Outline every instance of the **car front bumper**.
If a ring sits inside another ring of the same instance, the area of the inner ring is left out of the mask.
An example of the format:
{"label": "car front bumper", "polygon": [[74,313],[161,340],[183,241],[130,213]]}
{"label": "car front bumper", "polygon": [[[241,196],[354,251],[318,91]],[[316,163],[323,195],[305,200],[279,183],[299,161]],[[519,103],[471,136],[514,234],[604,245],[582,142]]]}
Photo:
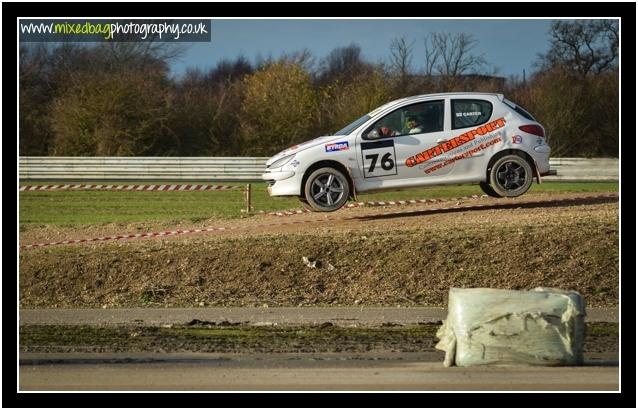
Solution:
{"label": "car front bumper", "polygon": [[270,196],[300,196],[301,175],[292,171],[272,170],[274,171],[268,171],[262,174],[261,178],[268,183],[267,189]]}

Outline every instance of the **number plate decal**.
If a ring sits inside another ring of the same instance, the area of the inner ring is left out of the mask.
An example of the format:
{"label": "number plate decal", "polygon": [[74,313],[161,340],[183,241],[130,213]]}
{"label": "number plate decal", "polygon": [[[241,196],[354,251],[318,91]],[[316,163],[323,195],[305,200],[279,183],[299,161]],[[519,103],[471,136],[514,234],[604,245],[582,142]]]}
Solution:
{"label": "number plate decal", "polygon": [[379,177],[393,175],[397,175],[396,154],[393,139],[381,140],[383,141],[367,142],[361,143],[361,148],[363,165],[364,177],[366,178]]}

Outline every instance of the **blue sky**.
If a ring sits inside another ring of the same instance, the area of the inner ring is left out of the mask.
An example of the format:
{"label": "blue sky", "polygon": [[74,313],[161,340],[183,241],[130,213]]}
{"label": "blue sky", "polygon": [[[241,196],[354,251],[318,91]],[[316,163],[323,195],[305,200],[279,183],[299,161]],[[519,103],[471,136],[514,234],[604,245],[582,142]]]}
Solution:
{"label": "blue sky", "polygon": [[423,39],[431,32],[471,33],[478,42],[473,52],[484,56],[492,66],[498,68],[498,74],[506,77],[515,74],[521,76],[524,68],[528,76],[537,54],[547,51],[549,44],[548,31],[552,20],[397,20],[393,19],[381,20],[320,20],[316,19],[284,20],[256,20],[238,19],[234,20],[212,20],[212,41],[208,43],[190,43],[183,56],[171,64],[172,73],[179,76],[188,68],[208,69],[214,67],[217,62],[225,58],[233,59],[242,54],[252,62],[260,55],[264,57],[271,55],[276,58],[283,53],[290,53],[308,48],[317,59],[326,56],[332,49],[355,43],[361,47],[363,56],[372,62],[387,61],[390,54],[390,44],[393,38],[404,37],[408,42],[415,41],[413,49],[413,68],[418,69],[422,68],[425,53]]}

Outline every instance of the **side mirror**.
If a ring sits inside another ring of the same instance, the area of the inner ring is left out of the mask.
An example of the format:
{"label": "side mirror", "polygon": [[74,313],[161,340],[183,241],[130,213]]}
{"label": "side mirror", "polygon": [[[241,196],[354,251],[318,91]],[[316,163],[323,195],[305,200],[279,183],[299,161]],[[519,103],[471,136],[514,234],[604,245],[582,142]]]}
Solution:
{"label": "side mirror", "polygon": [[381,137],[381,136],[377,130],[375,129],[374,129],[367,133],[367,139],[377,139]]}

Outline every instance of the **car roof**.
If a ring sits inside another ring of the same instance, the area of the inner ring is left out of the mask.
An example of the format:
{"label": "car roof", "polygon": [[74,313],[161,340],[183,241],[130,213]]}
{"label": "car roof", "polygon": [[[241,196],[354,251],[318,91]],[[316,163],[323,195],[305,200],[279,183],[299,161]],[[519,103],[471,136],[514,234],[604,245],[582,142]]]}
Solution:
{"label": "car roof", "polygon": [[424,94],[400,98],[389,102],[373,110],[366,115],[372,116],[371,117],[391,107],[395,107],[397,104],[408,102],[425,98],[431,98],[453,96],[463,96],[467,97],[476,96],[496,96],[501,102],[504,98],[504,95],[499,93],[471,92],[445,92],[447,93],[442,93]]}
{"label": "car roof", "polygon": [[407,97],[400,99],[394,101],[396,102],[403,101],[407,101],[415,99],[419,99],[429,97],[436,97],[459,96],[497,96],[500,100],[504,98],[503,94],[499,93],[472,92],[447,92],[445,93],[424,94]]}
{"label": "car roof", "polygon": [[496,96],[499,100],[503,100],[504,95],[500,93],[471,92],[445,92],[447,93],[442,93],[424,94],[405,97],[391,101],[383,105],[382,107],[391,106],[401,102],[403,102],[425,98],[435,97],[460,96]]}

